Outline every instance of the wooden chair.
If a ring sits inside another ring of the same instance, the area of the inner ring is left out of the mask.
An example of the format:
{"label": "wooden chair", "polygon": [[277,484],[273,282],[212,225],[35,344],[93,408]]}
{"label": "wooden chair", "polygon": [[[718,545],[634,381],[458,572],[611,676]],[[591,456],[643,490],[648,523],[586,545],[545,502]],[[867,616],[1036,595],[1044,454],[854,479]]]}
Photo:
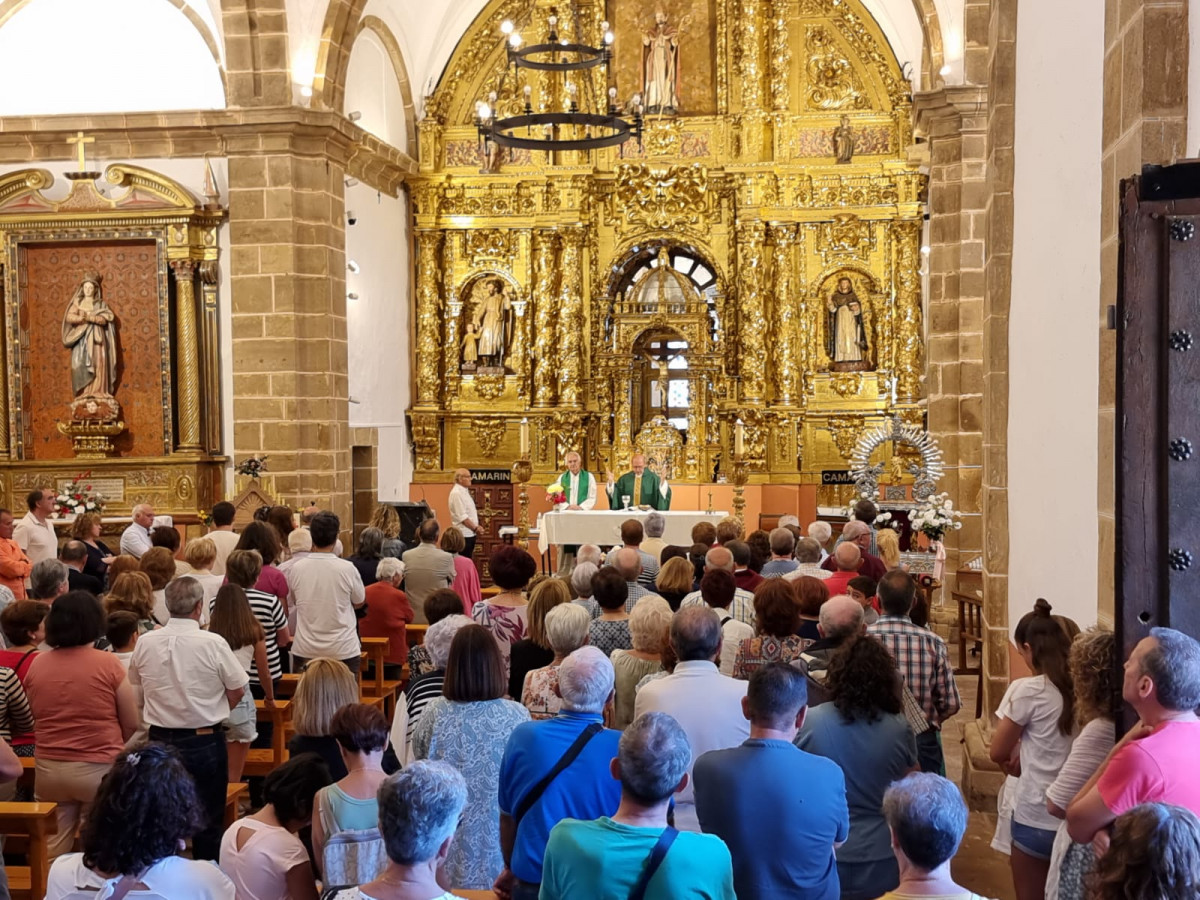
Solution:
{"label": "wooden chair", "polygon": [[28,866],[5,866],[12,900],[41,900],[45,897],[49,867],[48,856],[48,838],[57,831],[56,804],[46,803],[0,802],[0,834],[20,836],[26,841],[25,854],[28,861]]}
{"label": "wooden chair", "polygon": [[290,721],[290,700],[276,699],[274,709],[268,709],[262,700],[255,700],[257,721],[273,723],[272,745],[270,748],[250,748],[242,774],[247,777],[266,776],[288,758],[285,729]]}
{"label": "wooden chair", "polygon": [[372,667],[372,677],[362,679],[360,693],[364,700],[368,697],[384,697],[384,712],[389,721],[394,713],[396,698],[402,684],[401,680],[386,680],[384,669],[386,656],[390,646],[389,638],[363,637],[361,643],[364,651]]}
{"label": "wooden chair", "polygon": [[[955,669],[955,675],[976,673],[979,679],[975,717],[980,717],[982,713],[983,676],[982,663],[983,642],[982,597],[955,591],[952,595],[957,604],[959,621],[958,632],[959,666]],[[973,651],[979,655],[979,663],[973,667],[968,664],[969,651]]]}

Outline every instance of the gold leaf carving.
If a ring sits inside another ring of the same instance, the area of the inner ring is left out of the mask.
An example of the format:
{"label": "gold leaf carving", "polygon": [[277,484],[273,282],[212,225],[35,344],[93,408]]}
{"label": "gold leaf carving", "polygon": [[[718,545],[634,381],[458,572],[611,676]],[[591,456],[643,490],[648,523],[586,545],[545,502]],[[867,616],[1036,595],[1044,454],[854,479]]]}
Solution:
{"label": "gold leaf carving", "polygon": [[684,166],[654,167],[644,164],[619,166],[616,189],[616,202],[624,218],[624,225],[667,230],[697,223],[707,208],[707,192],[708,182],[706,169],[701,165]]}
{"label": "gold leaf carving", "polygon": [[440,465],[440,455],[439,451],[440,437],[440,429],[437,417],[433,415],[423,414],[415,414],[411,416],[412,434],[416,460],[416,469],[420,471],[436,471]]}
{"label": "gold leaf carving", "polygon": [[849,461],[857,445],[859,436],[864,426],[864,419],[860,416],[835,416],[828,419],[825,427],[830,433],[839,452],[843,459]]}
{"label": "gold leaf carving", "polygon": [[471,421],[472,432],[485,458],[493,458],[496,454],[506,431],[506,423],[504,419],[476,418]]}
{"label": "gold leaf carving", "polygon": [[467,258],[472,261],[485,259],[498,260],[509,260],[514,255],[517,242],[515,233],[510,231],[495,229],[486,229],[467,232],[466,253]]}
{"label": "gold leaf carving", "polygon": [[505,385],[505,376],[498,374],[483,374],[475,376],[475,385],[476,391],[481,398],[492,400],[499,398],[504,393]]}
{"label": "gold leaf carving", "polygon": [[807,101],[810,108],[825,110],[864,109],[870,107],[869,99],[863,92],[861,83],[850,62],[827,30],[819,26],[809,26],[807,30],[807,71],[809,82]]}
{"label": "gold leaf carving", "polygon": [[818,245],[822,254],[848,254],[867,259],[870,252],[875,249],[875,240],[871,223],[859,219],[857,215],[843,213],[834,215],[833,222],[822,224],[818,235]]}
{"label": "gold leaf carving", "polygon": [[830,382],[832,388],[840,397],[847,398],[858,395],[862,388],[862,377],[860,372],[838,372],[831,375]]}

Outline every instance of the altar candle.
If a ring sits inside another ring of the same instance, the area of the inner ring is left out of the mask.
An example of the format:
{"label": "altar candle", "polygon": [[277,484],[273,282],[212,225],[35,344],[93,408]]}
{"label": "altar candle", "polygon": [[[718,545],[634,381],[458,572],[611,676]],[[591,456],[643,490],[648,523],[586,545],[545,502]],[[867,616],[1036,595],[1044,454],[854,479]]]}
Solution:
{"label": "altar candle", "polygon": [[734,436],[734,452],[736,456],[740,456],[744,455],[744,425],[739,418],[735,423]]}
{"label": "altar candle", "polygon": [[522,458],[527,458],[529,450],[529,426],[527,418],[522,418],[520,425],[520,453]]}

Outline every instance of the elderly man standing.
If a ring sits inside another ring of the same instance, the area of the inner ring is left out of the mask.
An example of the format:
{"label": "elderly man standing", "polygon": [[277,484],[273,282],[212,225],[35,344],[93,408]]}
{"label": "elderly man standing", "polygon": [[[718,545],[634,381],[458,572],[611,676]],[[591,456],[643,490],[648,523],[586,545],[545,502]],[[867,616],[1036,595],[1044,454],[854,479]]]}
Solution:
{"label": "elderly man standing", "polygon": [[[755,620],[753,594],[749,591],[737,586],[729,611],[733,618],[754,628]],[[718,546],[710,549],[705,555],[705,573],[714,570],[722,570],[734,574],[734,557],[728,548]],[[705,608],[707,605],[699,589],[683,597],[680,608],[695,607]]]}
{"label": "elderly man standing", "polygon": [[857,576],[862,557],[861,551],[854,542],[844,542],[836,547],[834,554],[826,562],[834,562],[835,570],[825,579],[825,586],[830,592],[831,596],[844,594],[850,581]]}
{"label": "elderly man standing", "polygon": [[634,896],[663,900],[734,900],[734,882],[729,849],[719,839],[706,835],[680,833],[666,822],[671,796],[686,784],[691,753],[686,734],[676,721],[664,713],[647,713],[630,724],[621,736],[617,758],[611,761],[612,776],[621,783],[621,803],[615,814],[592,821],[564,820],[552,829],[545,856],[540,900],[572,900],[583,896],[597,900],[622,900]]}
{"label": "elderly man standing", "polygon": [[84,590],[98,597],[103,591],[103,585],[100,580],[90,575],[85,574],[83,570],[88,558],[87,546],[81,541],[72,540],[64,544],[60,552],[60,559],[68,569],[68,582],[69,590]]}
{"label": "elderly man standing", "polygon": [[656,562],[661,564],[661,554],[667,545],[661,536],[665,533],[666,519],[660,512],[655,511],[649,514],[643,522],[644,534],[644,539],[640,545],[640,549],[651,556]]}
{"label": "elderly man standing", "polygon": [[479,525],[477,507],[469,489],[472,483],[471,472],[465,468],[460,468],[455,471],[455,483],[450,492],[448,501],[451,518],[451,527],[457,527],[462,533],[465,540],[465,547],[460,554],[468,559],[473,559]]}
{"label": "elderly man standing", "polygon": [[16,525],[13,536],[32,564],[47,559],[56,559],[58,554],[58,540],[50,516],[54,513],[55,504],[54,493],[49,490],[41,489],[32,491],[26,497],[28,512]]}
{"label": "elderly man standing", "polygon": [[620,805],[621,789],[610,773],[610,762],[617,753],[620,733],[603,727],[604,710],[613,701],[615,676],[611,663],[599,649],[587,645],[568,655],[559,668],[558,676],[562,707],[554,718],[521,724],[513,731],[506,746],[499,777],[500,839],[505,868],[495,882],[496,893],[512,900],[537,900],[543,875],[543,860],[551,829],[565,818],[589,820],[614,814]]}
{"label": "elderly man standing", "polygon": [[798,564],[793,557],[795,546],[795,538],[791,531],[786,528],[778,527],[770,532],[769,539],[771,547],[772,557],[764,566],[760,574],[763,578],[782,577],[791,573],[797,569]]}
{"label": "elderly man standing", "polygon": [[653,588],[660,566],[657,558],[642,549],[644,534],[642,523],[636,519],[629,519],[621,524],[620,532],[623,548],[630,549],[636,551],[640,560],[640,572],[636,580],[640,584],[648,589]]}
{"label": "elderly man standing", "polygon": [[404,565],[404,590],[415,616],[414,622],[421,624],[427,623],[424,608],[425,599],[434,591],[449,587],[453,583],[456,573],[453,555],[439,548],[440,525],[435,518],[427,518],[418,526],[417,533],[420,543],[405,552],[403,559]]}
{"label": "elderly man standing", "polygon": [[[721,624],[716,612],[706,606],[702,608],[681,608],[673,619],[670,630],[670,642],[678,661],[673,673],[644,685],[636,694],[635,717],[650,712],[664,712],[675,718],[686,732],[693,751],[693,761],[706,752],[737,746],[749,737],[749,725],[742,710],[748,683],[720,674],[717,663],[721,648]],[[683,830],[700,831],[691,781],[677,794],[676,825]]]}
{"label": "elderly man standing", "polygon": [[228,776],[228,757],[222,723],[241,700],[250,679],[224,639],[200,628],[204,589],[196,579],[186,575],[166,585],[166,604],[171,617],[163,628],[143,635],[137,642],[129,666],[129,682],[141,688],[144,698],[143,719],[149,727],[149,739],[174,745],[187,771],[192,775],[203,809],[205,828],[193,838],[193,856],[199,859],[218,859]]}
{"label": "elderly man standing", "polygon": [[636,548],[628,547],[622,547],[610,554],[611,566],[619,573],[626,583],[627,589],[626,612],[631,613],[634,606],[639,598],[655,593],[642,583],[643,562],[642,555]]}
{"label": "elderly man standing", "polygon": [[14,529],[14,518],[10,510],[0,508],[0,585],[9,588],[15,600],[26,599],[26,582],[32,570],[32,563],[20,545],[13,539]]}
{"label": "elderly man standing", "polygon": [[1137,711],[1140,721],[1116,744],[1094,774],[1068,806],[1066,820],[1071,839],[1086,844],[1103,835],[1103,845],[1107,845],[1107,830],[1116,818],[1139,804],[1153,802],[1178,805],[1200,815],[1200,778],[1196,775],[1195,756],[1200,743],[1200,720],[1195,712],[1200,706],[1200,641],[1171,628],[1156,627],[1134,647],[1125,666],[1121,697]]}
{"label": "elderly man standing", "polygon": [[827,547],[832,535],[832,528],[829,522],[822,521],[813,521],[808,527],[806,532],[808,536],[817,542],[820,548],[820,561],[822,564],[829,555]]}
{"label": "elderly man standing", "polygon": [[671,500],[671,490],[665,478],[661,479],[654,471],[647,471],[645,456],[639,453],[634,455],[631,460],[631,471],[624,474],[615,480],[612,471],[606,471],[607,481],[606,487],[611,509],[618,510],[626,508],[624,497],[629,496],[629,506],[645,506],[658,510],[669,510]]}
{"label": "elderly man standing", "polygon": [[[868,525],[859,521],[850,521],[843,529],[842,538],[835,548],[835,558],[838,549],[847,544],[852,544],[860,550],[861,559],[855,574],[867,576],[877,581],[887,572],[887,567],[881,559],[869,552],[874,540],[874,533]],[[822,563],[822,567],[829,571],[836,572],[838,567],[833,558],[828,558]]]}
{"label": "elderly man standing", "polygon": [[120,539],[120,553],[133,556],[138,559],[152,547],[150,535],[150,528],[154,521],[154,509],[148,504],[138,504],[132,508],[132,523],[124,530]]}
{"label": "elderly man standing", "polygon": [[325,657],[340,660],[357,676],[361,665],[361,648],[356,626],[356,611],[365,604],[365,591],[359,572],[351,562],[336,557],[332,552],[340,529],[340,519],[331,512],[321,511],[314,516],[310,525],[314,552],[292,566],[287,575],[289,603],[296,611],[296,632],[292,647],[293,668],[299,672],[312,658]]}
{"label": "elderly man standing", "polygon": [[41,560],[32,567],[27,594],[29,599],[52,603],[55,598],[69,592],[69,571],[67,566],[61,561],[55,558]]}
{"label": "elderly man standing", "polygon": [[868,626],[868,634],[879,639],[892,654],[904,679],[905,685],[919,703],[930,729],[915,735],[921,771],[944,775],[944,758],[940,735],[941,724],[961,709],[961,700],[944,640],[928,629],[914,624],[909,615],[915,601],[916,583],[906,572],[897,570],[888,573],[880,580],[877,590],[883,613],[874,624]]}
{"label": "elderly man standing", "polygon": [[832,573],[821,567],[820,562],[822,549],[814,538],[804,537],[796,542],[795,557],[798,564],[794,570],[784,575],[785,580],[793,581],[807,575],[821,580],[825,580],[831,577]]}
{"label": "elderly man standing", "polygon": [[776,662],[764,665],[752,673],[742,707],[750,726],[750,737],[738,747],[706,753],[696,760],[694,771],[696,810],[703,830],[722,839],[732,854],[738,900],[772,900],[779,897],[801,896],[815,900],[837,900],[841,892],[834,850],[848,838],[850,826],[844,775],[836,762],[798,749],[793,742],[807,712],[806,675],[790,665]]}

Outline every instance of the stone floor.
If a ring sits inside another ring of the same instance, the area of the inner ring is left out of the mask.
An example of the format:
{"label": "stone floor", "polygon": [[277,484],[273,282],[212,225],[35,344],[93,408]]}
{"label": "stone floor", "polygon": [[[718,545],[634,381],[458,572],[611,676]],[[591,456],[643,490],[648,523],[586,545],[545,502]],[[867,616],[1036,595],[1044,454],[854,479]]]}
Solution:
{"label": "stone floor", "polygon": [[[992,849],[990,845],[995,830],[997,817],[995,812],[970,812],[968,830],[951,869],[957,883],[983,896],[997,900],[1015,900],[1008,856]],[[962,712],[947,722],[943,730],[943,744],[946,760],[947,777],[961,784],[962,768],[962,732],[965,725],[972,720],[975,708],[978,682],[977,676],[969,675],[956,678],[962,701]],[[951,647],[951,659],[957,659],[957,648]]]}

